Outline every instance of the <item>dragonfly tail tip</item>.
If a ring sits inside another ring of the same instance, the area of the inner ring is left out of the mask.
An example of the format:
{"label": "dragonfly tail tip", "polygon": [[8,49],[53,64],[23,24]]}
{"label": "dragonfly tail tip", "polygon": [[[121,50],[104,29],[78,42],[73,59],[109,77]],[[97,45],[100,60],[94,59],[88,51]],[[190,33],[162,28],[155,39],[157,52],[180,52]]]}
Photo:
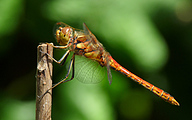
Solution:
{"label": "dragonfly tail tip", "polygon": [[173,98],[172,103],[173,105],[180,106],[179,102],[178,102],[174,99]]}

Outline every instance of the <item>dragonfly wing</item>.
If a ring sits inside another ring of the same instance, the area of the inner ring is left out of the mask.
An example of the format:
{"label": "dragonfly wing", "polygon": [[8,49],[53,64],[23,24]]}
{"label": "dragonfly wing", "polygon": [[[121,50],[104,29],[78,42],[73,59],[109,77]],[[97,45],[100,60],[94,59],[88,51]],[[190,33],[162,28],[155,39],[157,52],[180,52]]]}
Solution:
{"label": "dragonfly wing", "polygon": [[[102,44],[98,41],[94,34],[92,34],[92,33],[89,29],[85,23],[83,24],[84,34],[85,34],[87,39],[91,41],[91,45],[92,45],[94,49],[95,47],[95,50],[99,50],[104,49]],[[112,81],[112,77],[110,69],[109,60],[106,61],[108,61],[106,66],[107,68],[107,70],[109,83],[110,85]],[[108,52],[107,54],[109,54]],[[107,57],[106,59],[108,59]]]}
{"label": "dragonfly wing", "polygon": [[85,23],[83,23],[83,28],[85,35],[93,34],[91,32]]}
{"label": "dragonfly wing", "polygon": [[112,81],[112,76],[110,66],[109,62],[107,65],[107,71],[109,84],[111,85]]}
{"label": "dragonfly wing", "polygon": [[74,79],[76,79],[83,83],[87,83],[89,84],[94,83],[98,83],[102,81],[104,79],[106,71],[106,67],[101,67],[97,62],[92,60],[85,57],[76,55],[75,58],[75,75]]}
{"label": "dragonfly wing", "polygon": [[99,47],[103,47],[100,43],[95,36],[89,29],[85,23],[83,24],[84,34],[85,34],[87,39],[93,42],[91,43],[96,46],[99,45],[101,46]]}

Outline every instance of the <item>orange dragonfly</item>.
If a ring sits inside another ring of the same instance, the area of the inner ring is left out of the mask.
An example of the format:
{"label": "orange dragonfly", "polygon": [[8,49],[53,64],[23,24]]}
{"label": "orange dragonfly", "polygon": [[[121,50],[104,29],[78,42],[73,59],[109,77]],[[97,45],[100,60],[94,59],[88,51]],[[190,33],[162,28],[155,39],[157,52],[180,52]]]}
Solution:
{"label": "orange dragonfly", "polygon": [[[59,82],[49,89],[47,92],[60,84],[71,80],[74,78],[74,73],[76,79],[76,76],[78,80],[89,80],[88,83],[96,83],[101,81],[103,76],[101,75],[104,71],[100,69],[99,70],[97,65],[93,65],[89,64],[91,60],[84,59],[82,58],[87,58],[93,60],[103,68],[107,68],[107,72],[108,76],[109,84],[111,84],[112,77],[110,69],[111,68],[117,71],[130,78],[155,94],[164,100],[174,105],[180,106],[178,102],[174,99],[175,98],[168,93],[167,93],[163,90],[146,81],[132,73],[123,67],[113,59],[111,55],[104,49],[103,45],[99,42],[95,36],[88,28],[85,23],[83,24],[84,30],[82,30],[76,29],[64,23],[61,22],[57,23],[56,31],[55,36],[56,34],[56,38],[57,42],[62,46],[57,46],[51,45],[55,48],[62,49],[67,49],[66,53],[63,56],[59,61],[56,60],[46,53],[49,57],[57,63],[63,65],[65,61],[69,54],[69,53],[73,53],[73,55],[71,59],[69,67],[68,72],[64,79]],[[89,66],[87,73],[83,74],[85,75],[79,75],[84,72],[83,71],[85,66]],[[80,69],[74,71],[74,65],[76,68],[76,65],[80,65],[77,67]],[[71,71],[72,69],[72,75],[70,79],[66,79],[68,78]],[[77,60],[75,60],[75,57],[79,57],[77,56],[81,57]],[[90,70],[94,71],[93,73],[88,71]],[[97,77],[101,76],[101,78]],[[80,63],[83,63],[83,65],[81,64]]]}

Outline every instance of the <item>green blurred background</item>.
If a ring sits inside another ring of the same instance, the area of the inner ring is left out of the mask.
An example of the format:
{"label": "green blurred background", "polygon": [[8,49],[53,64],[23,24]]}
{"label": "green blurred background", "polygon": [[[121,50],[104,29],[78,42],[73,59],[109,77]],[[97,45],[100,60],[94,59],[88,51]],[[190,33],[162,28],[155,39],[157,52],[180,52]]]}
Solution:
{"label": "green blurred background", "polygon": [[[165,1],[157,0],[77,0],[0,0],[0,53],[1,73],[0,77],[1,81],[0,86],[0,120],[35,120],[35,87],[36,81],[35,76],[37,63],[36,60],[36,49],[39,43],[46,42],[52,42],[56,44],[53,34],[53,28],[56,22],[62,21],[76,28],[82,28],[82,23],[85,22],[89,28],[97,37],[111,55],[123,66],[144,79],[168,92],[175,97],[181,106],[177,107],[165,102],[161,99],[141,86],[117,72],[112,71],[113,81],[111,85],[108,84],[107,78],[98,84],[84,84],[75,80],[61,85],[53,89],[53,100],[52,119],[57,120],[147,120],[177,120],[192,119],[191,115],[192,111],[191,96],[192,86],[191,74],[192,42],[192,1],[188,0],[167,0]],[[67,67],[54,64],[53,84],[65,77]],[[54,57],[58,59],[66,52],[61,50],[55,50]]]}

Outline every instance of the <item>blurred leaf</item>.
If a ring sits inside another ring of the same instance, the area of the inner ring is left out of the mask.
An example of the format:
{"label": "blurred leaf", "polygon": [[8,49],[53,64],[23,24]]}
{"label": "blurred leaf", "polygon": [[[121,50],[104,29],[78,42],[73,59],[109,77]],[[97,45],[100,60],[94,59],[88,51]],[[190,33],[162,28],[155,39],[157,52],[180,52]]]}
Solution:
{"label": "blurred leaf", "polygon": [[148,94],[146,94],[146,92],[142,90],[143,91],[139,90],[132,90],[130,94],[124,94],[126,95],[122,96],[121,101],[119,108],[121,112],[122,115],[127,119],[136,119],[138,120],[147,119],[151,112],[151,109],[152,103],[149,98]]}
{"label": "blurred leaf", "polygon": [[0,37],[2,37],[2,35],[4,35],[12,33],[15,29],[18,24],[18,21],[22,12],[23,8],[23,3],[22,5],[23,0],[1,0],[0,3],[0,16],[1,14],[0,21],[0,35],[1,35]]}
{"label": "blurred leaf", "polygon": [[34,120],[35,118],[35,101],[31,101],[27,102],[15,100],[13,99],[7,98],[3,100],[1,100],[0,105],[1,105],[1,109],[2,109],[0,118],[3,120]]}
{"label": "blurred leaf", "polygon": [[[82,119],[91,120],[113,120],[114,114],[113,116],[113,111],[111,107],[111,104],[108,99],[108,95],[104,92],[99,84],[95,85],[96,84],[81,84],[80,82],[73,80],[75,81],[70,82],[70,84],[68,83],[65,84],[63,88],[60,89],[60,93],[66,93],[65,96],[59,96],[61,99],[61,101],[65,101],[66,98],[69,98],[68,102],[70,102],[70,107],[72,107],[76,108],[75,110],[79,110],[75,112],[77,112],[82,115],[84,116],[84,118],[80,117],[75,119],[84,120]],[[74,109],[73,109],[70,114],[67,114],[67,115],[70,119],[72,115],[74,119]],[[62,108],[65,109],[65,104],[67,103],[63,102],[60,104],[64,107]]]}
{"label": "blurred leaf", "polygon": [[2,39],[6,34],[7,36],[13,34],[13,33],[16,29],[16,26],[17,28],[19,22],[18,22],[20,17],[22,13],[23,7],[23,0],[1,0],[0,3],[0,39],[1,39],[0,42],[1,45],[3,44],[0,49],[1,53],[4,50],[9,48],[10,44],[13,44],[13,40],[15,39],[9,39],[9,37],[4,39]]}

